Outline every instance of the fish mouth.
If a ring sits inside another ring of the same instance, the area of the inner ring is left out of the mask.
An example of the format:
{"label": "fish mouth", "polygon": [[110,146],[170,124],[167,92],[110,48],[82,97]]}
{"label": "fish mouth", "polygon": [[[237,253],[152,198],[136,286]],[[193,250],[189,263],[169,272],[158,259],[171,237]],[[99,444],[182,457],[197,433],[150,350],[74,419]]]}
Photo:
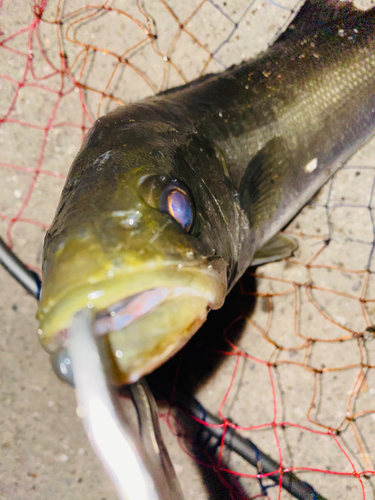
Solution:
{"label": "fish mouth", "polygon": [[111,354],[116,367],[116,374],[119,384],[132,383],[155,369],[177,352],[191,337],[205,321],[209,310],[221,307],[225,297],[226,289],[222,274],[212,269],[203,269],[189,268],[181,270],[178,266],[142,273],[136,273],[81,288],[72,291],[60,300],[45,314],[39,312],[41,327],[39,333],[41,342],[44,348],[52,354],[65,349],[72,319],[75,313],[84,307],[94,308],[95,313],[93,325],[94,333],[98,336],[107,336]]}

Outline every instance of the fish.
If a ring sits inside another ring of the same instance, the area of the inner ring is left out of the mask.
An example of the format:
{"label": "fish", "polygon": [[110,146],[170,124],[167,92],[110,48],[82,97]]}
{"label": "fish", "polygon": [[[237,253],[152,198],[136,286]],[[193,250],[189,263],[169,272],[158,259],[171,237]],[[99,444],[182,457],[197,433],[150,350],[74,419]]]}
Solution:
{"label": "fish", "polygon": [[208,311],[222,307],[228,293],[250,265],[259,265],[289,256],[297,249],[295,240],[281,231],[324,184],[375,133],[375,8],[363,12],[348,2],[307,0],[292,22],[268,49],[256,58],[231,67],[221,73],[205,75],[187,84],[118,108],[97,120],[86,136],[68,174],[53,222],[46,234],[43,253],[42,288],[37,315],[40,325],[38,332],[42,346],[55,357],[64,352],[73,316],[82,308],[91,307],[95,313],[94,329],[96,334],[106,339],[119,384],[133,383],[159,366],[181,349],[206,320]]}

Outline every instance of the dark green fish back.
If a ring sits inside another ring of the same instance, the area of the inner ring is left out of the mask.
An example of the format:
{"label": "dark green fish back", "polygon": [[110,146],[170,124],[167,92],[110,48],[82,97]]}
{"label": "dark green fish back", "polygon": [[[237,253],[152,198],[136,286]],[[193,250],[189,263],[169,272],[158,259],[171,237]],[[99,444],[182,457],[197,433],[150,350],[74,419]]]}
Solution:
{"label": "dark green fish back", "polygon": [[358,11],[350,3],[307,1],[288,29],[265,54],[254,61],[235,66],[220,75],[213,75],[161,95],[158,99],[187,113],[193,123],[196,134],[210,143],[224,166],[233,187],[239,194],[240,205],[247,215],[250,223],[247,241],[240,242],[242,248],[238,270],[240,274],[248,264],[253,252],[286,224],[340,166],[365,142],[373,135],[375,124],[375,9],[366,12]]}

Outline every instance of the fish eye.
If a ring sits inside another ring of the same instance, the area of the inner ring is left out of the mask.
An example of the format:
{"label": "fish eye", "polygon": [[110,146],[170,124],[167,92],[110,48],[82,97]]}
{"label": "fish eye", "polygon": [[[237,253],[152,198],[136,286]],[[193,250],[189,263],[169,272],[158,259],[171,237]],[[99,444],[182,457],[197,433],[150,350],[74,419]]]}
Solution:
{"label": "fish eye", "polygon": [[158,209],[162,212],[168,214],[188,232],[192,227],[194,220],[194,205],[190,193],[183,183],[168,176],[148,175],[140,179],[139,187],[141,196],[148,205]]}
{"label": "fish eye", "polygon": [[171,190],[167,188],[166,196],[162,196],[161,201],[161,208],[160,206],[162,212],[170,214],[186,231],[190,231],[193,221],[193,212],[192,203],[187,193],[173,187],[173,189]]}

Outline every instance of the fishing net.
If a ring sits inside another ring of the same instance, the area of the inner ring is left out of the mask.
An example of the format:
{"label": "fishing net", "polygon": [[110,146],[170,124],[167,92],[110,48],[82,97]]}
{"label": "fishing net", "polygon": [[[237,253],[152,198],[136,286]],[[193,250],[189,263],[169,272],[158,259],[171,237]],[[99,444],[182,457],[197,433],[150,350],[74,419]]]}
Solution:
{"label": "fishing net", "polygon": [[[279,463],[279,473],[293,472],[311,486],[312,498],[343,499],[369,499],[375,497],[375,341],[374,218],[375,146],[374,141],[354,156],[319,193],[286,230],[299,241],[299,250],[289,259],[248,271],[222,311],[212,315],[205,330],[171,363],[175,392],[181,382],[213,413],[222,417],[224,433],[229,426]],[[95,118],[118,106],[189,81],[205,73],[216,72],[262,52],[289,22],[300,5],[293,0],[260,0],[114,1],[96,5],[81,1],[38,1],[7,0],[0,2],[0,179],[0,234],[32,269],[40,270],[43,234],[51,221],[67,172],[84,136]],[[34,499],[61,498],[113,499],[116,494],[92,454],[75,415],[74,394],[55,378],[36,339],[35,303],[1,270],[0,297],[1,302],[2,430],[2,474],[0,498]],[[161,411],[163,428],[186,499],[256,498],[283,499],[294,498],[258,466],[253,467],[225,447],[223,441],[193,439],[166,405]]]}

